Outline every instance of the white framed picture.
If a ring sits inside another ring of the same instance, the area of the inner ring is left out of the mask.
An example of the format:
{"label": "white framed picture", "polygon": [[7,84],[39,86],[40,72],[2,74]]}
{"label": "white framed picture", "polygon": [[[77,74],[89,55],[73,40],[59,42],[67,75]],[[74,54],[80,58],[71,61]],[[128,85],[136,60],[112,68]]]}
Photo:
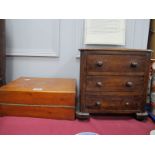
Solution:
{"label": "white framed picture", "polygon": [[114,45],[125,45],[125,20],[121,19],[89,19],[85,20],[85,32],[84,43],[87,44],[97,44]]}

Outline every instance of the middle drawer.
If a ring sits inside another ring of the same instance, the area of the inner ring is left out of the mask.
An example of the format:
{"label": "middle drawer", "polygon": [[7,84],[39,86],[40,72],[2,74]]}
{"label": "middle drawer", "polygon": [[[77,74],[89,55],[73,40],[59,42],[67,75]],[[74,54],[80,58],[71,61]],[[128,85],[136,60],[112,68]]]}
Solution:
{"label": "middle drawer", "polygon": [[144,86],[144,80],[143,76],[87,76],[86,81],[86,91],[104,91],[108,92],[117,91],[125,91],[129,92],[133,91],[136,92],[143,92]]}

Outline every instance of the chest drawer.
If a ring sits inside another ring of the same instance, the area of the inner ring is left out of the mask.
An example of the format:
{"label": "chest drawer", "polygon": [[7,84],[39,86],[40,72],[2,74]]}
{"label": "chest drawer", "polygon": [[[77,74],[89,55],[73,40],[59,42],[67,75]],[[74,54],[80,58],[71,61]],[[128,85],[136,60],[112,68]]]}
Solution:
{"label": "chest drawer", "polygon": [[130,91],[137,92],[143,92],[144,86],[144,80],[143,76],[111,76],[87,76],[86,81],[86,91],[105,91],[109,92],[118,91],[123,91],[132,92]]}
{"label": "chest drawer", "polygon": [[135,73],[139,72],[143,73],[145,71],[146,65],[146,60],[145,56],[141,55],[97,55],[89,54],[91,55],[87,55],[87,62],[86,66],[87,70],[87,74],[90,75],[98,73],[101,74],[106,72],[119,73],[128,73],[130,72]]}
{"label": "chest drawer", "polygon": [[85,108],[88,110],[86,111],[93,112],[100,112],[108,110],[111,111],[115,111],[115,112],[123,110],[140,110],[141,106],[140,107],[142,100],[140,96],[88,96],[86,97]]}

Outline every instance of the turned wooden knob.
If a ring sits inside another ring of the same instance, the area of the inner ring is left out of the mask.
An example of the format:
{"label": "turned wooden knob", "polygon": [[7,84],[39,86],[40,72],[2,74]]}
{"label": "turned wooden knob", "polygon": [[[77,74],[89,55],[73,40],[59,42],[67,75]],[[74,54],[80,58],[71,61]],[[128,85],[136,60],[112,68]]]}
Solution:
{"label": "turned wooden knob", "polygon": [[95,106],[99,107],[101,104],[100,100],[99,102],[98,100],[95,104]]}
{"label": "turned wooden knob", "polygon": [[129,105],[129,102],[124,103],[127,105]]}
{"label": "turned wooden knob", "polygon": [[98,82],[95,84],[99,87],[103,86],[102,85],[102,82]]}
{"label": "turned wooden knob", "polygon": [[131,67],[137,67],[138,65],[138,63],[136,62],[131,62]]}
{"label": "turned wooden knob", "polygon": [[102,61],[98,61],[97,60],[96,65],[99,67],[103,66],[103,62]]}
{"label": "turned wooden knob", "polygon": [[129,81],[129,82],[126,83],[127,88],[128,87],[132,87],[133,85],[133,83]]}

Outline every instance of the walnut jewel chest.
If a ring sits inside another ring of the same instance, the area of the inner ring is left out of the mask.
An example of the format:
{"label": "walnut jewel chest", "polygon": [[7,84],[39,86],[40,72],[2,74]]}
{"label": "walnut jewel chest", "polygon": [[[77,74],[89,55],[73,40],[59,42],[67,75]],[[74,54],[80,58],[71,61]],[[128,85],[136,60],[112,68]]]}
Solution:
{"label": "walnut jewel chest", "polygon": [[148,81],[151,52],[150,50],[126,49],[80,49],[81,53],[80,68],[80,112],[77,112],[77,115],[84,117],[89,117],[89,114],[100,113],[108,113],[129,114],[136,114],[138,119],[143,119],[146,115],[144,108],[146,102],[147,88]]}

